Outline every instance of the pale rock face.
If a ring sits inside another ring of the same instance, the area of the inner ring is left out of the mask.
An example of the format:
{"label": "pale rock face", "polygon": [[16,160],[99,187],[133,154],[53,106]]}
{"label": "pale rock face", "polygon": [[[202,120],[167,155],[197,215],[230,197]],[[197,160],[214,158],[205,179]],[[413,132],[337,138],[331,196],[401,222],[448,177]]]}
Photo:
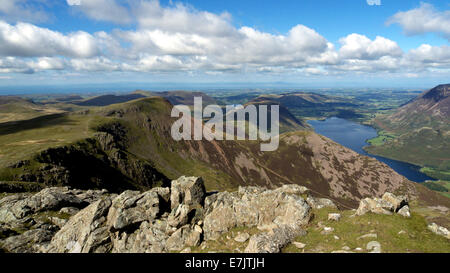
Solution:
{"label": "pale rock face", "polygon": [[397,211],[398,214],[408,218],[411,217],[410,210],[408,205],[404,205],[402,208]]}
{"label": "pale rock face", "polygon": [[112,248],[111,252],[116,253],[159,253],[165,251],[165,246],[168,236],[165,232],[166,226],[166,222],[161,220],[156,220],[151,223],[147,222],[141,223],[140,227],[132,233],[118,231],[111,235],[110,235],[112,242]]}
{"label": "pale rock face", "polygon": [[237,242],[243,243],[243,242],[247,241],[250,237],[250,235],[249,234],[244,232],[245,233],[240,233],[233,239]]}
{"label": "pale rock face", "polygon": [[293,242],[292,244],[297,247],[297,248],[302,249],[306,247],[306,244],[299,242]]}
{"label": "pale rock face", "polygon": [[172,209],[176,208],[179,204],[184,204],[190,207],[201,206],[203,203],[206,193],[206,192],[202,178],[198,177],[187,177],[183,176],[174,181],[173,179],[171,186],[170,194],[171,208]]}
{"label": "pale rock face", "polygon": [[381,246],[379,242],[375,241],[371,241],[367,243],[366,248],[366,249],[370,251],[370,253],[381,253]]}
{"label": "pale rock face", "polygon": [[322,198],[317,198],[310,196],[308,196],[306,201],[312,208],[317,209],[326,208],[324,207],[333,208],[337,208],[337,207],[330,199]]}
{"label": "pale rock face", "polygon": [[[359,206],[354,215],[360,216],[370,212],[378,214],[383,214],[390,215],[393,213],[397,212],[408,204],[408,198],[404,196],[396,196],[391,193],[386,192],[382,198],[365,198],[360,200]],[[409,210],[409,206],[401,212],[406,214],[406,210]]]}
{"label": "pale rock face", "polygon": [[[7,197],[0,200],[0,223],[8,223],[20,219],[37,212],[49,210],[58,210],[66,206],[83,207],[88,206],[88,202],[78,197],[67,188],[63,187],[62,188],[55,187],[51,188],[47,188],[34,195],[19,194]],[[88,194],[85,194],[84,198],[90,200]]]}
{"label": "pale rock face", "polygon": [[75,207],[64,207],[58,212],[67,214],[72,215],[74,215],[80,211],[81,210]]}
{"label": "pale rock face", "polygon": [[188,220],[189,207],[187,205],[183,204],[179,204],[178,206],[174,208],[168,217],[168,224],[173,227],[177,228],[187,224]]}
{"label": "pale rock face", "polygon": [[378,235],[377,237],[377,234],[373,233],[368,233],[370,234],[366,234],[358,237],[357,240],[368,238],[372,238],[377,239]]}
{"label": "pale rock face", "polygon": [[19,235],[9,237],[2,241],[2,248],[6,249],[9,252],[23,253],[27,253],[38,252],[42,246],[47,245],[50,240],[55,233],[51,231],[46,229],[32,229],[34,230],[29,230]]}
{"label": "pale rock face", "polygon": [[70,219],[55,235],[52,239],[46,252],[55,252],[59,253],[68,252],[79,252],[88,253],[103,250],[102,245],[106,244],[109,240],[108,228],[105,226],[107,213],[112,203],[110,198],[105,198],[95,202],[84,209]]}
{"label": "pale rock face", "polygon": [[280,190],[268,190],[260,188],[250,187],[241,187],[238,192],[229,193],[223,192],[209,196],[205,199],[205,216],[203,229],[205,233],[205,239],[213,239],[218,237],[222,233],[227,231],[231,228],[239,226],[248,227],[258,227],[262,229],[269,226],[276,227],[287,226],[295,230],[308,223],[310,218],[311,208],[302,197],[294,194],[287,194]]}
{"label": "pale rock face", "polygon": [[394,194],[387,192],[382,196],[382,199],[393,205],[393,208],[396,213],[399,209],[408,204],[408,198],[405,196],[395,196]]}
{"label": "pale rock face", "polygon": [[178,229],[167,239],[166,244],[166,249],[169,251],[181,251],[184,247],[185,246],[196,246],[200,244],[200,238],[201,240],[200,234],[196,231],[191,230],[189,226],[187,225],[186,225]]}
{"label": "pale rock face", "polygon": [[280,227],[268,232],[260,234],[256,234],[250,237],[249,243],[245,250],[245,253],[277,253],[281,251],[281,249],[291,242],[295,237],[306,234],[306,232],[300,229],[296,230],[291,229],[290,227],[284,226],[285,227]]}
{"label": "pale rock face", "polygon": [[440,235],[446,237],[448,239],[450,239],[450,232],[447,228],[440,226],[435,223],[432,223],[428,225],[428,229],[434,233],[438,235]]}
{"label": "pale rock face", "polygon": [[328,220],[337,221],[339,221],[341,217],[341,214],[337,213],[329,213],[328,216]]}
{"label": "pale rock face", "polygon": [[327,235],[332,233],[333,231],[334,233],[334,228],[330,227],[324,227],[322,232],[320,233],[323,235]]}
{"label": "pale rock face", "polygon": [[281,191],[287,194],[293,194],[298,195],[305,194],[309,193],[309,189],[303,186],[302,186],[295,184],[290,184],[288,185],[284,185],[279,188],[275,189],[278,191]]}
{"label": "pale rock face", "polygon": [[111,229],[116,230],[124,229],[132,225],[138,224],[144,221],[150,221],[156,218],[160,211],[159,204],[159,195],[153,191],[149,191],[141,194],[141,193],[134,191],[125,191],[112,201],[112,205],[107,217],[107,224]]}

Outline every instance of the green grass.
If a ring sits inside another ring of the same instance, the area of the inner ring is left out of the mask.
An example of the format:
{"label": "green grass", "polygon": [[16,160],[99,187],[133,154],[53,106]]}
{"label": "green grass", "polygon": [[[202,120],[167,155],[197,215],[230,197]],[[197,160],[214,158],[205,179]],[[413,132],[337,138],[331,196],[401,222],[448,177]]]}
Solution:
{"label": "green grass", "polygon": [[367,141],[370,145],[378,146],[382,145],[386,142],[394,139],[395,137],[395,135],[382,130],[380,131],[378,131],[378,136]]}
{"label": "green grass", "polygon": [[61,115],[55,115],[45,116],[11,125],[0,124],[0,166],[4,167],[21,160],[29,158],[31,155],[51,147],[67,145],[76,141],[90,136],[93,132],[90,128],[89,124],[96,116],[84,115],[70,115],[65,114]]}
{"label": "green grass", "polygon": [[449,198],[450,198],[450,181],[438,180],[440,181],[432,181],[423,183],[423,185],[432,190],[436,191],[445,196]]}
{"label": "green grass", "polygon": [[450,181],[450,171],[439,170],[439,169],[428,167],[422,167],[420,171],[426,174],[431,177],[438,179]]}
{"label": "green grass", "polygon": [[[349,217],[355,212],[349,211],[340,211],[342,217],[340,221],[336,222],[327,220],[328,213],[337,211],[332,209],[322,209],[314,211],[315,216],[314,220],[310,223],[307,229],[307,235],[298,237],[295,241],[301,242],[305,244],[304,252],[329,252],[342,249],[342,247],[348,246],[353,252],[355,248],[360,247],[366,252],[366,244],[370,241],[378,241],[381,245],[382,252],[442,252],[446,253],[450,252],[450,244],[448,240],[431,232],[427,228],[427,223],[424,217],[414,212],[411,218],[405,218],[399,215],[380,215],[369,213],[362,216]],[[336,230],[330,235],[323,235],[319,233],[323,230],[317,226],[319,220],[326,226],[332,227]],[[303,252],[292,244],[286,247],[282,252]],[[377,239],[371,238],[358,239],[358,237],[370,233],[377,233]],[[401,230],[405,230],[406,234],[398,234]],[[332,235],[336,235],[341,239],[337,240]]]}

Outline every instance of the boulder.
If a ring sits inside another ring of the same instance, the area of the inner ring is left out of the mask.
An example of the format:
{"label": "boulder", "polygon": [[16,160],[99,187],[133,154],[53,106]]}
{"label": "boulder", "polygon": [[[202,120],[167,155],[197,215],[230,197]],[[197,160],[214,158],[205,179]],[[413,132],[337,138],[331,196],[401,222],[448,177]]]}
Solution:
{"label": "boulder", "polygon": [[172,210],[182,203],[190,207],[195,207],[202,206],[205,198],[206,192],[204,184],[202,178],[198,177],[188,177],[183,176],[171,182],[170,194],[171,208]]}
{"label": "boulder", "polygon": [[337,221],[339,221],[341,217],[341,214],[337,213],[329,213],[328,216],[328,220]]}
{"label": "boulder", "polygon": [[450,232],[447,228],[440,226],[435,223],[432,223],[428,225],[428,229],[434,233],[438,235],[446,237],[448,239],[450,239]]}
{"label": "boulder", "polygon": [[295,184],[287,184],[289,185],[284,185],[276,189],[278,191],[285,192],[283,193],[289,194],[293,194],[298,195],[305,194],[309,193],[309,189],[303,186],[302,186]]}
{"label": "boulder", "polygon": [[135,191],[125,191],[114,199],[113,201],[107,217],[107,225],[112,230],[119,230],[138,226],[141,222],[154,220],[160,212],[159,196],[155,191],[150,191],[142,193]]}
{"label": "boulder", "polygon": [[189,217],[189,206],[188,206],[184,204],[179,204],[178,206],[174,208],[168,217],[167,221],[169,225],[173,227],[178,228],[188,223]]}
{"label": "boulder", "polygon": [[62,208],[61,208],[59,212],[62,213],[72,215],[74,215],[80,211],[80,209],[73,207],[64,207]]}
{"label": "boulder", "polygon": [[53,231],[45,229],[33,229],[25,232],[19,235],[8,237],[7,239],[0,241],[0,246],[7,251],[13,253],[31,253],[38,252],[42,246],[49,243],[54,233]]}
{"label": "boulder", "polygon": [[402,208],[397,211],[398,214],[408,218],[411,217],[410,210],[408,205],[404,205]]}
{"label": "boulder", "polygon": [[337,207],[334,203],[334,202],[329,199],[323,198],[317,198],[310,196],[308,196],[306,202],[314,209],[319,209],[327,207],[328,208],[337,208]]}
{"label": "boulder", "polygon": [[381,253],[381,246],[379,242],[375,241],[371,241],[367,243],[366,248],[366,249],[370,251],[370,253]]}
{"label": "boulder", "polygon": [[263,229],[270,227],[269,229],[284,226],[288,226],[294,230],[299,229],[310,221],[311,208],[302,197],[294,194],[287,194],[283,191],[249,187],[241,187],[238,192],[221,192],[207,197],[205,201],[205,216],[203,226],[206,240],[215,239],[222,233],[234,227],[256,227]]}
{"label": "boulder", "polygon": [[245,250],[245,253],[276,253],[280,252],[282,248],[289,244],[296,237],[307,233],[303,230],[299,229],[295,230],[287,226],[283,226],[275,229],[266,233],[256,234],[250,237],[249,242]]}
{"label": "boulder", "polygon": [[368,233],[370,234],[366,234],[358,237],[357,240],[369,238],[372,238],[377,239],[377,234],[373,233]]}
{"label": "boulder", "polygon": [[293,242],[292,244],[299,249],[302,249],[306,247],[306,244],[299,242]]}
{"label": "boulder", "polygon": [[93,203],[71,218],[54,236],[45,252],[57,253],[70,252],[75,253],[106,252],[110,247],[109,245],[110,241],[108,229],[106,226],[106,217],[111,206],[112,202],[110,198],[106,197]]}
{"label": "boulder", "polygon": [[234,239],[236,242],[243,243],[247,241],[250,237],[250,235],[248,233],[244,232],[243,233],[239,233]]}
{"label": "boulder", "polygon": [[0,200],[0,223],[6,223],[17,220],[38,212],[51,210],[54,211],[69,206],[80,208],[86,207],[89,203],[83,200],[78,197],[66,187],[53,187],[51,188],[47,188],[34,195],[24,194],[9,196]]}
{"label": "boulder", "polygon": [[[390,215],[395,212],[397,212],[402,208],[408,204],[408,199],[404,196],[396,196],[392,193],[386,192],[382,198],[365,198],[360,200],[359,206],[355,214],[359,216],[363,215],[368,212],[379,214],[385,214]],[[406,215],[406,211],[410,208],[408,207],[401,212]]]}
{"label": "boulder", "polygon": [[145,221],[141,223],[140,227],[132,233],[128,233],[123,231],[117,231],[113,234],[111,234],[112,246],[111,252],[116,253],[160,253],[166,251],[166,240],[168,239],[168,235],[165,232],[167,224],[165,220],[156,220],[152,222]]}
{"label": "boulder", "polygon": [[408,204],[408,199],[406,196],[402,196],[402,195],[397,196],[391,193],[387,192],[382,196],[382,200],[383,200],[393,205],[393,209],[396,213],[399,209]]}
{"label": "boulder", "polygon": [[200,244],[201,236],[197,231],[193,230],[188,226],[190,225],[186,225],[178,229],[167,239],[166,243],[166,247],[167,251],[180,251],[186,246],[197,246]]}

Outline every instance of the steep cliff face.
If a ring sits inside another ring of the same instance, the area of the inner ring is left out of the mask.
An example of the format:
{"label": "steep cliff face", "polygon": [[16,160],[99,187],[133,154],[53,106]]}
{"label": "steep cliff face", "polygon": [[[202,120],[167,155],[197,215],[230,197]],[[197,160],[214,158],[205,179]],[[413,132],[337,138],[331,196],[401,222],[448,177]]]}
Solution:
{"label": "steep cliff face", "polygon": [[[158,171],[146,161],[140,159],[126,151],[126,146],[121,145],[122,141],[112,134],[105,132],[99,132],[92,138],[82,140],[70,145],[48,149],[39,153],[32,158],[14,165],[9,168],[10,180],[17,181],[21,181],[36,182],[48,186],[69,186],[81,189],[107,189],[113,192],[119,192],[128,189],[146,189],[163,185],[168,181],[167,177]],[[116,132],[112,129],[111,133]],[[4,173],[8,171],[3,170]]]}

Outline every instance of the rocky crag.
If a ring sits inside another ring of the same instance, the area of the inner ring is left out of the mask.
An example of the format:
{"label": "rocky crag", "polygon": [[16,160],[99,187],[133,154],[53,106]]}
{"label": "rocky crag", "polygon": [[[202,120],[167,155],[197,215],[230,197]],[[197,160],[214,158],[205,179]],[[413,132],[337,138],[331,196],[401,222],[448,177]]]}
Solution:
{"label": "rocky crag", "polygon": [[[336,206],[330,199],[313,197],[306,187],[293,184],[271,189],[253,186],[241,187],[236,192],[225,192],[207,193],[202,179],[197,177],[182,177],[172,181],[170,187],[156,187],[144,192],[127,190],[120,194],[110,193],[105,190],[78,190],[61,187],[47,188],[35,194],[27,193],[10,194],[0,200],[0,249],[5,252],[84,253],[98,252],[103,253],[128,252],[139,253],[224,251],[213,247],[215,242],[226,240],[239,245],[234,251],[255,253],[272,252],[281,252],[285,247],[294,245],[299,249],[304,248],[304,244],[296,241],[310,232],[311,224],[317,212],[326,209],[338,210]],[[411,217],[407,197],[386,193],[380,198],[367,198],[360,201],[359,209],[352,211],[351,217],[361,217],[369,213],[384,214],[395,214],[407,218]],[[429,230],[441,236],[449,237],[449,230],[434,224],[430,224]],[[328,213],[328,221],[333,222],[343,221],[343,212]],[[381,252],[380,242],[371,241],[366,248],[371,252]],[[325,236],[333,233],[333,228],[319,223],[321,233]]]}

